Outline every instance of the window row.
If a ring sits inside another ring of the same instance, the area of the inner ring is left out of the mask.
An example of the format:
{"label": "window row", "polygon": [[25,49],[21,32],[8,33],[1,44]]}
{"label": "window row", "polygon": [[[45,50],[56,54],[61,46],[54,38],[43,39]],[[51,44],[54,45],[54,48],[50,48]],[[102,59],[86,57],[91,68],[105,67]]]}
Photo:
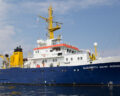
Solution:
{"label": "window row", "polygon": [[59,47],[54,47],[54,49],[53,47],[51,51],[50,49],[50,52],[57,51],[61,51],[61,48]]}
{"label": "window row", "polygon": [[39,53],[39,50],[36,50],[35,53]]}
{"label": "window row", "polygon": [[[77,57],[77,60],[83,60],[83,57]],[[70,59],[67,58],[66,59],[67,62],[69,59],[72,61],[73,61],[73,58],[68,58]]]}
{"label": "window row", "polygon": [[[16,70],[12,71],[8,70],[10,71],[0,71],[3,72],[44,72],[46,70],[31,70],[33,71],[29,70]],[[80,71],[80,69],[73,69],[74,72],[76,72]],[[62,69],[61,72],[67,72],[67,69]],[[57,71],[59,70],[50,69],[50,71],[55,72],[53,71]]]}
{"label": "window row", "polygon": [[[46,59],[42,60],[42,63],[45,63],[50,62]],[[57,58],[55,58],[51,60],[54,62],[57,62]],[[35,61],[34,63],[36,63]]]}
{"label": "window row", "polygon": [[67,49],[67,52],[70,53],[75,53],[77,52],[70,49]]}

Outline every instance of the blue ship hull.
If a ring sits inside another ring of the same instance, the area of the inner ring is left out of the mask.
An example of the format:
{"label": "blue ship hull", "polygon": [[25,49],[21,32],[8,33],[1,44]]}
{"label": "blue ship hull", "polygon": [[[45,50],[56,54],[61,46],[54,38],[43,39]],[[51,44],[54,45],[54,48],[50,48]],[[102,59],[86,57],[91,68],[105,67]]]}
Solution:
{"label": "blue ship hull", "polygon": [[84,84],[119,84],[120,86],[120,62],[115,62],[113,63],[95,64],[86,65],[78,66],[59,67],[39,68],[19,68],[1,69],[0,72],[0,83],[8,84],[12,83],[23,84],[71,84],[75,85]]}

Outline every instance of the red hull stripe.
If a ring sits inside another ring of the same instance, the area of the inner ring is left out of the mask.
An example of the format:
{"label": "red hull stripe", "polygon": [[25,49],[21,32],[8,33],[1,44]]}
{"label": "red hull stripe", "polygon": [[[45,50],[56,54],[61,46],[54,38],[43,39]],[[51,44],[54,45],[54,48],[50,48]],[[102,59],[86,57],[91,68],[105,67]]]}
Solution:
{"label": "red hull stripe", "polygon": [[65,44],[58,44],[56,45],[48,46],[36,48],[34,48],[34,50],[47,49],[47,48],[58,47],[62,46],[73,49],[79,51],[79,49],[73,46]]}

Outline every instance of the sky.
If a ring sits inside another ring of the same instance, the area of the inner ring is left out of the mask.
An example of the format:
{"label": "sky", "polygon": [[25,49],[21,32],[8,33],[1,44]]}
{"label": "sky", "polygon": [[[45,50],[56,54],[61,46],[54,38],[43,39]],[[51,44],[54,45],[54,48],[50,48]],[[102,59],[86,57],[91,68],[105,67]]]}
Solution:
{"label": "sky", "polygon": [[96,42],[98,43],[98,52],[100,56],[120,56],[120,4],[120,0],[0,0],[0,54],[4,54],[7,53],[11,54],[12,53],[14,48],[17,46],[21,45],[23,49],[25,57],[28,53],[33,51],[33,47],[34,48],[37,46],[36,41],[38,39],[46,39],[47,27],[47,25],[45,21],[38,17],[40,15],[44,17],[48,17],[48,8],[51,4],[53,8],[53,10],[54,21],[62,22],[63,23],[62,27],[59,31],[55,31],[55,35],[57,36],[57,35],[61,34],[62,36],[63,41],[67,42],[67,43],[77,47],[80,49],[89,49],[94,51],[94,48],[93,43]]}

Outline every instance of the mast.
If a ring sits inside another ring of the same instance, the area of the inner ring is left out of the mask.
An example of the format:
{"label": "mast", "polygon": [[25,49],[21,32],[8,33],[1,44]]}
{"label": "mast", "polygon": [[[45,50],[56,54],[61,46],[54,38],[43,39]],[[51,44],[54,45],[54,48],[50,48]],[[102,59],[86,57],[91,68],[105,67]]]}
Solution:
{"label": "mast", "polygon": [[[49,39],[54,39],[54,31],[55,31],[61,28],[62,27],[57,24],[61,24],[57,22],[53,22],[53,18],[52,14],[53,14],[52,6],[50,6],[48,10],[48,13],[49,17],[47,18],[45,18],[41,16],[40,17],[45,20],[48,24],[48,29]],[[56,26],[54,27],[53,28],[53,23],[56,23]]]}

